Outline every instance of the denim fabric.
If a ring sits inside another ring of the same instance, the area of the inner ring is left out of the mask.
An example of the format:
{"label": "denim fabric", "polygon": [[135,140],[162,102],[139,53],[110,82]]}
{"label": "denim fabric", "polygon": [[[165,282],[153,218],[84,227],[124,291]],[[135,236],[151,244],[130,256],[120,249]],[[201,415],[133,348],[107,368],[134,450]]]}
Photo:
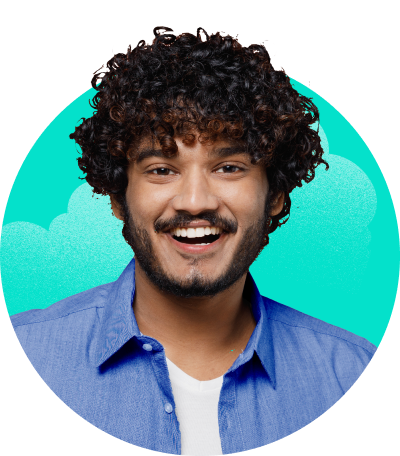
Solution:
{"label": "denim fabric", "polygon": [[[134,278],[135,264],[133,259],[116,282],[100,286],[63,300],[43,310],[32,310],[11,317],[18,338],[33,366],[58,397],[81,416],[97,427],[114,436],[138,446],[167,453],[180,454],[181,450],[179,424],[174,410],[175,406],[163,346],[156,340],[140,333],[132,308],[135,286]],[[363,338],[294,310],[260,295],[250,274],[245,288],[257,325],[245,349],[224,376],[219,402],[219,427],[223,454],[247,450],[273,442],[298,430],[318,417],[339,400],[358,378],[374,354],[376,347]]]}

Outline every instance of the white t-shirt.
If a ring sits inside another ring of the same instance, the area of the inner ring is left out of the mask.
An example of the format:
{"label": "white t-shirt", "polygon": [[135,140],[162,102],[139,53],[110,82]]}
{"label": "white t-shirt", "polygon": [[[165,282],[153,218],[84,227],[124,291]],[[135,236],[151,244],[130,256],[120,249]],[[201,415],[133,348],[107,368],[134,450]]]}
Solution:
{"label": "white t-shirt", "polygon": [[201,456],[222,455],[222,450],[219,432],[218,417],[218,405],[220,393],[223,381],[223,376],[209,381],[200,381],[190,376],[184,372],[167,358],[167,362],[176,408],[176,414],[180,425],[181,439],[181,454],[186,455]]}

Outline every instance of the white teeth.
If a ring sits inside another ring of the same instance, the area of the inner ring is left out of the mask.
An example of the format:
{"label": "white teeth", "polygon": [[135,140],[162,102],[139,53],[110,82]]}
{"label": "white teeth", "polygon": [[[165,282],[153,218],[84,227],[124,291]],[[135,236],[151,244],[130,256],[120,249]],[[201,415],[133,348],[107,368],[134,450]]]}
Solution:
{"label": "white teeth", "polygon": [[204,235],[204,228],[186,228],[186,236],[191,238],[194,237],[200,237],[200,236],[196,236],[197,232],[197,230],[201,230],[202,231],[201,236],[205,236]]}
{"label": "white teeth", "polygon": [[171,234],[177,237],[200,238],[211,234],[216,235],[220,234],[222,231],[222,229],[218,227],[201,227],[197,228],[177,228],[172,230]]}

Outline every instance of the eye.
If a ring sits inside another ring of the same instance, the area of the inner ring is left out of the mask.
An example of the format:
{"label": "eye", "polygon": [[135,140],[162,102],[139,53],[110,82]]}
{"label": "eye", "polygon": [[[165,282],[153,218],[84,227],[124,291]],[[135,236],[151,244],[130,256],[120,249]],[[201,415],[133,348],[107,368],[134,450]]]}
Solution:
{"label": "eye", "polygon": [[160,168],[156,168],[149,171],[148,172],[149,174],[153,174],[161,176],[165,176],[175,174],[171,169],[162,167]]}
{"label": "eye", "polygon": [[[221,167],[220,169],[219,167],[217,171],[221,169],[227,168],[232,171],[232,168],[234,168],[238,169],[243,170],[243,168],[239,168],[239,166],[229,165],[224,165],[226,166],[221,166]],[[224,174],[234,174],[231,172],[229,173],[221,173]]]}
{"label": "eye", "polygon": [[[167,168],[153,168],[146,172],[145,174],[152,174],[156,176],[168,176],[168,171],[170,171],[175,172],[171,170],[173,169]],[[234,170],[232,173],[232,169],[236,169],[242,171],[245,169],[238,166],[230,165],[225,165],[220,167],[217,171],[221,169],[225,169],[229,172],[217,173],[220,174],[234,174],[235,172]],[[161,174],[152,172],[154,171],[159,171],[163,172]]]}

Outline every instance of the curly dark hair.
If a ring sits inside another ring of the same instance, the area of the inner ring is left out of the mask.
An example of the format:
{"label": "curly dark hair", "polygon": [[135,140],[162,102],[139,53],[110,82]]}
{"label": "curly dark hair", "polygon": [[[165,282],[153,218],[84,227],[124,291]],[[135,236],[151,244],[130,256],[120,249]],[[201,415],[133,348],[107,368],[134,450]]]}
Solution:
{"label": "curly dark hair", "polygon": [[301,95],[293,88],[288,77],[283,70],[276,71],[271,64],[269,55],[264,46],[254,44],[244,48],[233,36],[217,34],[209,35],[200,27],[195,35],[186,32],[178,36],[160,31],[171,32],[169,27],[155,27],[153,44],[148,45],[142,39],[134,49],[129,47],[126,54],[120,53],[107,62],[107,72],[96,71],[92,80],[92,87],[97,91],[90,104],[95,110],[92,117],[85,119],[70,136],[80,145],[83,155],[77,159],[80,169],[86,173],[85,179],[93,188],[94,193],[112,195],[123,206],[127,184],[127,168],[137,152],[137,146],[144,137],[150,137],[158,141],[165,155],[171,158],[178,150],[173,136],[181,136],[184,143],[191,143],[197,136],[201,143],[213,143],[218,137],[240,142],[251,157],[252,163],[261,163],[265,166],[270,188],[269,200],[283,191],[284,199],[283,211],[269,219],[269,233],[287,221],[291,205],[290,193],[293,189],[311,181],[315,175],[315,168],[322,162],[328,170],[328,164],[322,157],[323,153],[318,132],[310,126],[319,121],[319,112],[311,99]]}

